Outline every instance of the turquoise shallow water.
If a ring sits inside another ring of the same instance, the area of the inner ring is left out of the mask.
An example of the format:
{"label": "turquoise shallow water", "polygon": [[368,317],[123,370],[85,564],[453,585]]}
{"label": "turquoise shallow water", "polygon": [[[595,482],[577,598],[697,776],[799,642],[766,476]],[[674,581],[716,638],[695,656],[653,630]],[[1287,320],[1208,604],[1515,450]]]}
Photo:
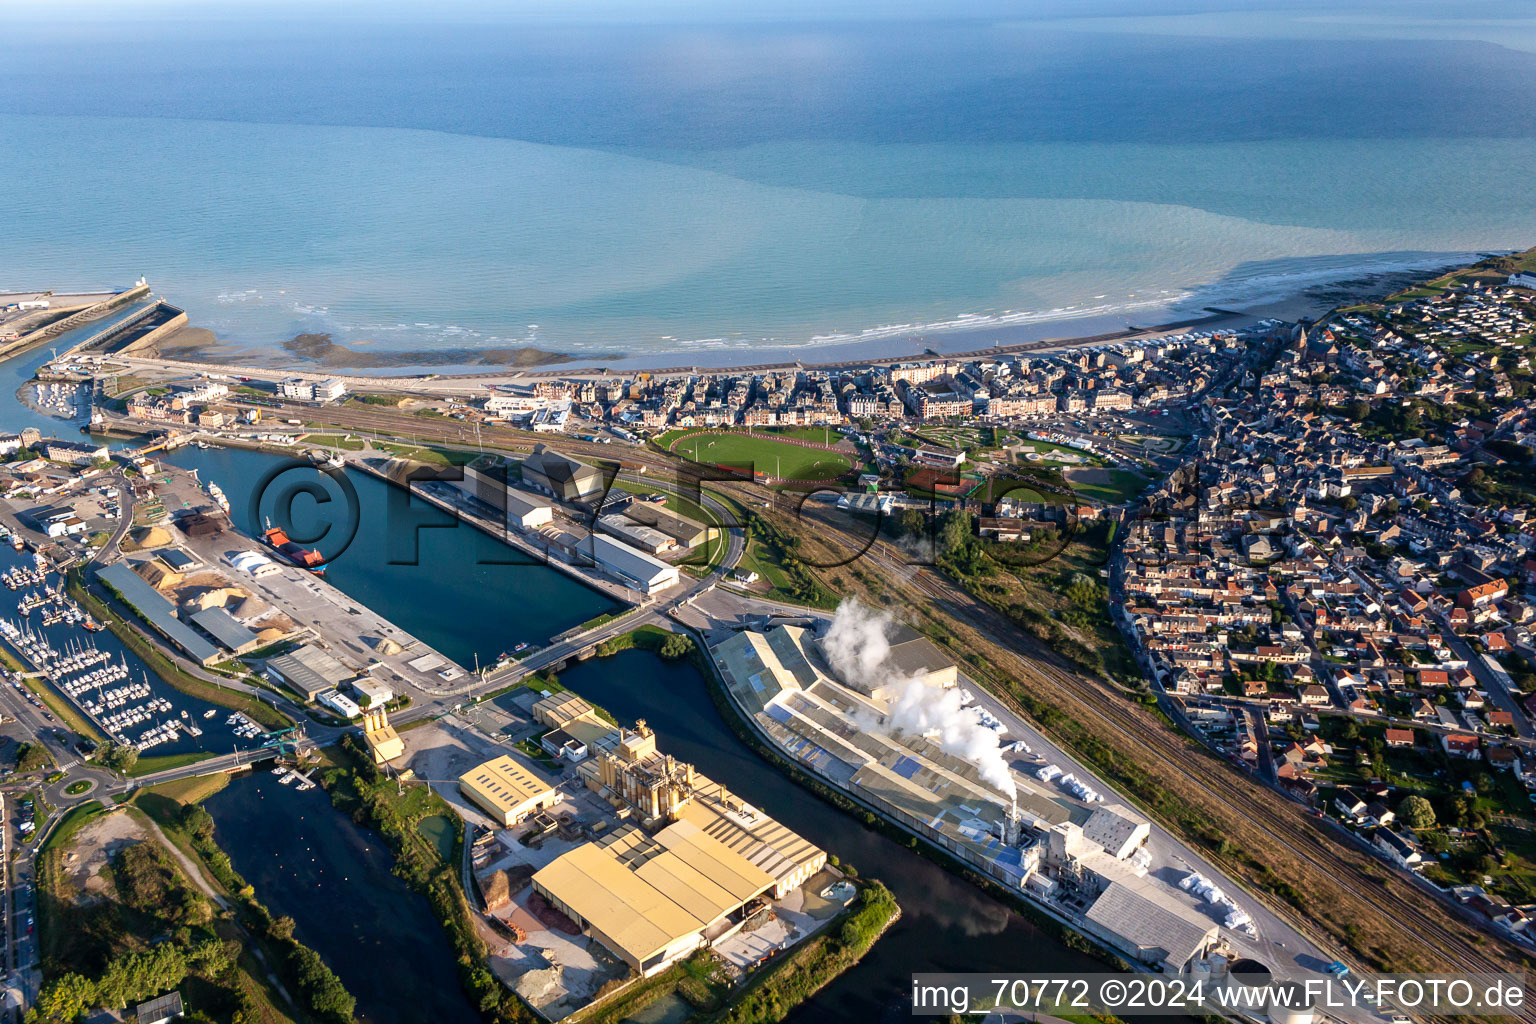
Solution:
{"label": "turquoise shallow water", "polygon": [[709,354],[767,347],[803,349],[959,327],[1051,323],[1070,316],[1144,323],[1210,305],[1244,307],[1365,269],[1440,265],[1458,254],[1536,244],[1536,199],[1520,171],[1536,157],[1533,19],[1474,20],[1458,9],[1398,16],[1390,8],[1353,3],[1353,21],[1311,10],[1053,20],[632,26],[532,25],[494,14],[474,26],[448,19],[428,25],[216,20],[20,32],[0,81],[0,176],[11,200],[0,242],[0,288],[121,285],[142,274],[201,323],[244,346],[269,347],[306,329],[388,349],[533,345],[570,351]]}

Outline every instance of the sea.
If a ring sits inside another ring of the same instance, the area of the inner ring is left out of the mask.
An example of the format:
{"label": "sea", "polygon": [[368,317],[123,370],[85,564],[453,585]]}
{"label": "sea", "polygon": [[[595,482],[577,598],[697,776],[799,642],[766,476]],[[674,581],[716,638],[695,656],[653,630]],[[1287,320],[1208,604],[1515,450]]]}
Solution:
{"label": "sea", "polygon": [[147,2],[100,4],[8,4],[7,60],[0,62],[0,290],[119,288],[141,277],[239,351],[269,353],[306,331],[375,352],[443,353],[447,364],[484,349],[530,346],[577,356],[713,364],[896,348],[956,335],[987,342],[1158,323],[1215,308],[1253,309],[1331,282],[1535,245],[1536,12],[1518,3],[1275,2],[1239,12],[1205,0],[717,4],[485,3],[450,0],[432,6]]}

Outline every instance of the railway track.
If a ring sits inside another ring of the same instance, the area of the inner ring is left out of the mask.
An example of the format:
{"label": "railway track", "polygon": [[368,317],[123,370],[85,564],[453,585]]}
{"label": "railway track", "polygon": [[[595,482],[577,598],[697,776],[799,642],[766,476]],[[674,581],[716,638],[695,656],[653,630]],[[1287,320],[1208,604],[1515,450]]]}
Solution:
{"label": "railway track", "polygon": [[[1451,969],[1473,972],[1508,971],[1510,964],[1494,959],[1463,935],[1425,914],[1423,904],[1407,900],[1386,886],[1352,877],[1356,870],[1342,861],[1341,852],[1354,859],[1367,856],[1346,846],[1340,851],[1341,841],[1321,833],[1317,824],[1294,803],[1271,792],[1253,793],[1253,784],[1234,775],[1223,765],[1213,772],[1210,755],[1202,755],[1164,727],[1137,712],[1122,695],[1045,660],[1033,659],[1014,651],[1020,670],[1077,698],[1076,712],[1105,728],[1117,730],[1156,751],[1165,766],[1196,791],[1221,802],[1267,830],[1282,850],[1327,876],[1348,895],[1380,913],[1406,933],[1432,957]],[[907,584],[929,598],[943,603],[964,620],[971,620],[975,600],[923,567],[908,577]],[[1027,718],[1027,713],[1004,687],[992,686],[994,695]],[[1285,912],[1269,894],[1257,894],[1271,909],[1294,923],[1294,914]],[[890,568],[887,552],[875,558]],[[973,628],[987,625],[969,621]],[[989,618],[997,613],[986,607]]]}
{"label": "railway track", "polygon": [[[1058,666],[1043,646],[1040,655],[1007,647],[1020,674],[1073,698],[1072,712],[1101,730],[1129,736],[1154,753],[1164,769],[1207,800],[1227,806],[1266,833],[1277,847],[1338,887],[1341,892],[1397,928],[1432,961],[1449,969],[1483,973],[1507,970],[1521,955],[1511,949],[1509,959],[1497,959],[1425,910],[1430,894],[1411,901],[1373,878],[1361,877],[1371,862],[1367,854],[1326,833],[1299,806],[1269,790],[1255,792],[1256,783],[1232,774],[1224,764],[1213,769],[1213,758],[1134,707],[1113,688]],[[1006,618],[928,568],[908,565],[907,556],[882,540],[869,545],[866,538],[844,538],[835,526],[821,533],[822,540],[854,550],[894,582],[946,607],[958,620],[983,633],[1018,632]],[[463,423],[348,407],[324,409],[324,422],[339,427],[468,448],[483,444],[510,451],[527,451],[544,438],[505,428],[481,428],[479,435]],[[635,468],[686,476],[677,460],[645,448],[618,448],[561,437],[562,449]],[[730,482],[717,485],[745,507],[764,496],[758,488]],[[1269,893],[1254,894],[1281,917],[1310,933],[1315,932]],[[1007,689],[991,679],[994,694],[1024,717],[1030,717]],[[312,417],[313,407],[294,407],[289,411]],[[1441,913],[1456,914],[1459,909],[1442,904]],[[1313,938],[1326,949],[1336,942]]]}

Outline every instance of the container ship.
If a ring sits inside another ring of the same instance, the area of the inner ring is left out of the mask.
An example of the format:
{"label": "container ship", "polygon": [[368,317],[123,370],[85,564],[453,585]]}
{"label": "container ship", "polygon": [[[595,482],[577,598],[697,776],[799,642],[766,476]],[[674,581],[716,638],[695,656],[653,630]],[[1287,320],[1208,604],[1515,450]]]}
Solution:
{"label": "container ship", "polygon": [[317,574],[323,574],[325,570],[326,560],[317,550],[307,549],[292,541],[281,527],[269,525],[262,535],[263,541],[271,548],[293,564]]}

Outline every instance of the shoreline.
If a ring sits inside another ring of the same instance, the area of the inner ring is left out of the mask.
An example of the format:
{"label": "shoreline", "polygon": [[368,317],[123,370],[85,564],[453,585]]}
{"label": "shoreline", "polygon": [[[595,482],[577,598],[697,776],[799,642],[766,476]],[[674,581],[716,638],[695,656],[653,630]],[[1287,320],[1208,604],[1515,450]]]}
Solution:
{"label": "shoreline", "polygon": [[[324,342],[325,359],[294,361],[314,334],[302,334],[266,347],[250,348],[216,337],[211,330],[191,324],[177,333],[184,339],[137,355],[192,365],[215,367],[247,366],[267,373],[280,368],[303,374],[383,380],[427,377],[471,380],[510,379],[640,372],[662,374],[745,372],[883,364],[929,358],[978,358],[1027,352],[1046,353],[1105,342],[1152,338],[1197,329],[1238,329],[1269,318],[1287,322],[1318,317],[1339,306],[1382,298],[1412,284],[1469,265],[1469,252],[1416,262],[1414,266],[1338,268],[1336,272],[1296,285],[1289,294],[1252,303],[1200,306],[1194,309],[1172,303],[1159,309],[1148,307],[1140,318],[1131,310],[1050,317],[1010,324],[979,316],[974,326],[959,320],[887,333],[885,328],[870,328],[867,337],[836,336],[797,345],[776,344],[690,351],[686,348],[627,353],[559,353],[527,348],[495,348],[473,352],[460,348],[440,352],[450,361],[432,365],[430,350],[374,351]],[[358,362],[348,366],[337,351],[354,351]]]}

